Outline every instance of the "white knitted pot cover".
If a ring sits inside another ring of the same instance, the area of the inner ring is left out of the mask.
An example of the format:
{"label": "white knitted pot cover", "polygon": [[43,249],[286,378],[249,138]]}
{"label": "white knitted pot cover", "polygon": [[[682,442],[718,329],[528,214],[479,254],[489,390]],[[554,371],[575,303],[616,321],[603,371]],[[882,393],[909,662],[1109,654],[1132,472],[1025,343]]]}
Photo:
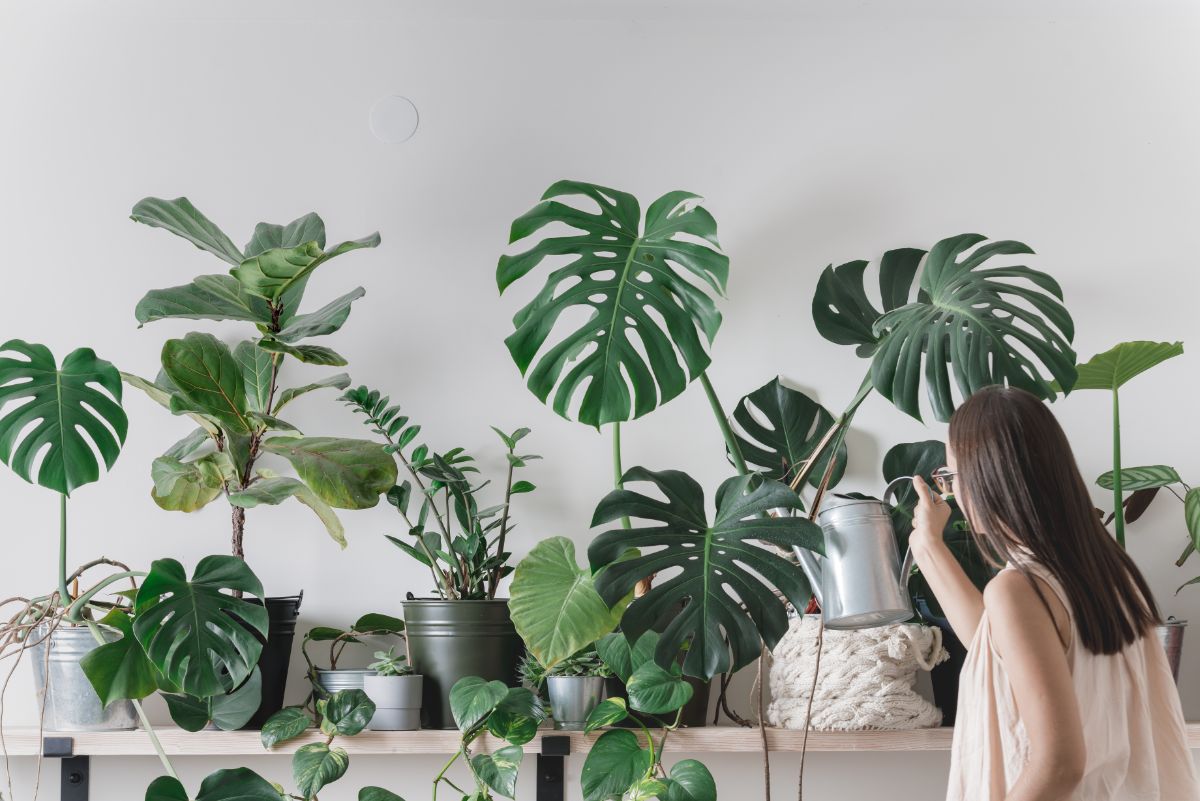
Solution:
{"label": "white knitted pot cover", "polygon": [[[812,730],[909,729],[940,726],[941,711],[914,691],[917,668],[928,670],[948,657],[938,628],[911,624],[897,624],[862,630],[825,630],[819,675],[811,712]],[[788,632],[775,647],[769,676],[772,699],[766,717],[772,726],[803,730],[817,651],[819,616],[808,615],[792,618]]]}

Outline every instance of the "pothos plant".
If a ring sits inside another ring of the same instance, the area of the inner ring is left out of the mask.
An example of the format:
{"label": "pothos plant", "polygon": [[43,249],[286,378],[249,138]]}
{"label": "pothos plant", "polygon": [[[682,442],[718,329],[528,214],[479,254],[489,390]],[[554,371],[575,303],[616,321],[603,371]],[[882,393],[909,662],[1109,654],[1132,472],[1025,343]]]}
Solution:
{"label": "pothos plant", "polygon": [[404,620],[380,613],[369,613],[362,616],[348,629],[323,626],[312,627],[304,636],[301,649],[310,682],[317,697],[328,695],[321,689],[317,679],[317,668],[309,652],[309,646],[313,643],[328,643],[328,670],[336,670],[341,656],[347,646],[353,644],[362,644],[364,638],[369,637],[392,636],[402,637],[405,629]]}
{"label": "pothos plant", "polygon": [[[333,509],[370,509],[395,482],[396,465],[379,445],[363,440],[303,435],[280,415],[293,400],[315,389],[348,387],[346,374],[330,375],[310,383],[284,388],[279,383],[285,359],[322,366],[344,366],[347,360],[331,349],[308,340],[334,333],[344,325],[354,301],[365,294],[361,286],[309,313],[299,313],[307,282],[316,268],[347,252],[379,245],[378,233],[327,248],[324,223],[314,212],[284,225],[260,223],[242,250],[186,199],[146,198],[133,207],[133,220],[169,231],[231,265],[228,272],[198,276],[189,284],[150,291],[134,309],[139,324],[174,318],[250,322],[259,334],[231,348],[211,334],[191,333],[163,344],[159,375],[152,381],[127,373],[122,377],[175,414],[189,417],[198,426],[152,463],[153,499],[163,509],[192,513],[223,495],[232,506],[232,554],[244,558],[245,509],[264,504],[276,505],[292,497],[313,510],[337,544],[345,546],[344,528]],[[267,453],[284,458],[296,471],[297,477],[282,476],[258,464]]]}
{"label": "pothos plant", "polygon": [[472,482],[472,476],[480,474],[473,457],[458,447],[438,454],[416,440],[421,428],[376,390],[361,386],[346,392],[340,400],[364,418],[363,423],[385,442],[384,450],[402,464],[409,477],[387,491],[386,497],[407,525],[406,538],[387,535],[388,540],[430,570],[437,594],[444,600],[495,599],[501,579],[512,573],[506,539],[513,526],[511,510],[514,497],[537,489],[530,481],[515,480],[515,471],[542,457],[534,454],[517,454],[517,444],[531,432],[522,427],[509,434],[492,427],[505,446],[507,466],[502,503],[485,507],[480,504],[478,495],[491,481]]}

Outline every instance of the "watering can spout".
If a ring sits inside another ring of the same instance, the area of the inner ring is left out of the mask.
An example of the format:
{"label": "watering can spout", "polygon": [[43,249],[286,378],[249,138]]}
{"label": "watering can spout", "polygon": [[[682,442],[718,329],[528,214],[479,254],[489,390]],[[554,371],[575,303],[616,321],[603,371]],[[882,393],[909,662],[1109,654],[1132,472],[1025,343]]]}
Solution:
{"label": "watering can spout", "polygon": [[[811,590],[819,605],[824,605],[822,587],[822,567],[819,560],[819,556],[808,549],[795,546],[793,550],[801,568],[809,583]],[[804,610],[796,610],[801,612]]]}

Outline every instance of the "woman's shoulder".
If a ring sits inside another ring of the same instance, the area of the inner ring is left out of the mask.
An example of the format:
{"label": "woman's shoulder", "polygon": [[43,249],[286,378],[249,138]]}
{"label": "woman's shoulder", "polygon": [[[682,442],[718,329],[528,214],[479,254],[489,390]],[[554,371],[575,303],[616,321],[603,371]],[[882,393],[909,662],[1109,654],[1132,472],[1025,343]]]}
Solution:
{"label": "woman's shoulder", "polygon": [[1065,601],[1056,587],[1052,576],[1030,564],[1024,564],[1021,569],[1010,565],[998,572],[986,585],[983,592],[984,605],[992,622],[998,625],[1028,625],[1031,620],[1048,618],[1064,646],[1070,642],[1071,618]]}

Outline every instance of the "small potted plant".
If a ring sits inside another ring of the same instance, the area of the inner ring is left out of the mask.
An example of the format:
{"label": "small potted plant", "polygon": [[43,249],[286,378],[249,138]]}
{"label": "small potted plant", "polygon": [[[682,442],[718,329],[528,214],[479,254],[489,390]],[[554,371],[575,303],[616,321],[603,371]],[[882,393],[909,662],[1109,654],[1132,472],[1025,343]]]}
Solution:
{"label": "small potted plant", "polygon": [[614,675],[600,658],[593,644],[548,670],[531,654],[526,655],[521,667],[521,679],[533,688],[545,688],[545,695],[549,702],[551,715],[556,730],[582,731],[589,714],[603,700],[606,680]]}
{"label": "small potted plant", "polygon": [[[314,696],[319,699],[336,692],[352,689],[363,690],[366,678],[375,674],[376,670],[369,668],[345,668],[337,666],[346,647],[351,644],[361,644],[364,637],[401,636],[405,627],[404,621],[391,616],[375,613],[369,613],[359,618],[350,629],[346,630],[322,626],[312,628],[304,637],[301,649]],[[309,645],[315,642],[329,642],[328,668],[318,668],[309,653]]]}
{"label": "small potted plant", "polygon": [[376,661],[368,667],[375,672],[364,679],[364,689],[376,707],[376,711],[369,724],[369,729],[387,731],[405,731],[419,729],[422,691],[422,677],[415,674],[403,655],[396,655],[394,646],[384,651],[378,651],[374,654]]}

